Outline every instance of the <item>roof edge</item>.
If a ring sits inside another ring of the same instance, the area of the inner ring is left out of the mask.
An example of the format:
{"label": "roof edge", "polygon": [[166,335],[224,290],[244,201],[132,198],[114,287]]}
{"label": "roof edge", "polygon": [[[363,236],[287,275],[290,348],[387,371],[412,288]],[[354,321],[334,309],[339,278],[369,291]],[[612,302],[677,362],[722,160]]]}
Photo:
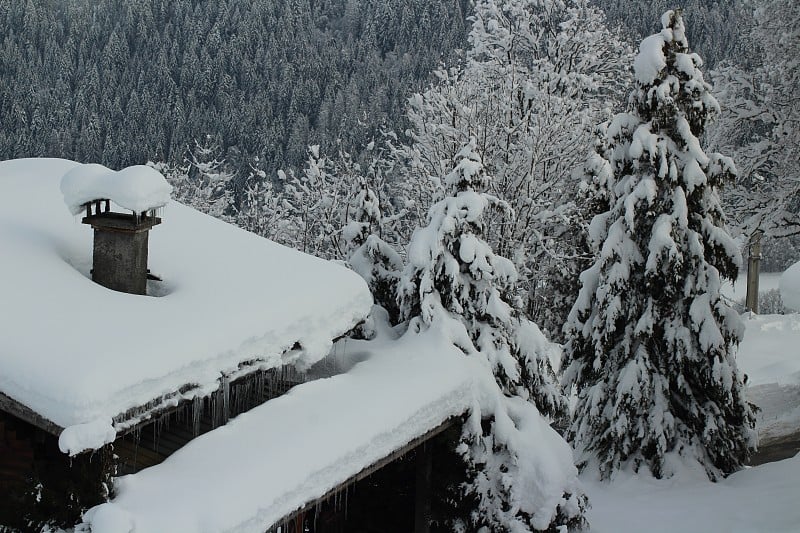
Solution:
{"label": "roof edge", "polygon": [[1,392],[0,393],[0,410],[4,411],[19,418],[28,423],[57,437],[60,435],[64,428],[60,426],[29,408],[25,405]]}

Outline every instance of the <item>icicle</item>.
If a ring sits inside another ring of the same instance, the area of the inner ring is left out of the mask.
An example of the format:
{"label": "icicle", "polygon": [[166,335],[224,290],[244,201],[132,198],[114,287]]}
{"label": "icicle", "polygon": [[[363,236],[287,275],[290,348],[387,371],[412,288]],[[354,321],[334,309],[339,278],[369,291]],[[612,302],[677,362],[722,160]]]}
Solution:
{"label": "icicle", "polygon": [[218,391],[214,391],[210,396],[210,409],[211,415],[212,429],[218,427],[218,418],[217,399],[219,395]]}
{"label": "icicle", "polygon": [[192,422],[193,436],[197,437],[200,433],[201,425],[201,420],[203,408],[203,399],[199,397],[195,397],[193,400],[192,413]]}
{"label": "icicle", "polygon": [[222,424],[226,424],[228,422],[230,413],[230,384],[229,379],[227,375],[222,375]]}

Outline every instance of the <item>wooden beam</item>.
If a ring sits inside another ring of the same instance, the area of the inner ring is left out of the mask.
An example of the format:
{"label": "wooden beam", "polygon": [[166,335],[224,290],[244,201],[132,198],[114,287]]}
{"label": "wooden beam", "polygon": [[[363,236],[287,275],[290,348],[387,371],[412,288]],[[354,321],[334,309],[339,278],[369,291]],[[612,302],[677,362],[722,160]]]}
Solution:
{"label": "wooden beam", "polygon": [[31,424],[36,427],[41,429],[55,436],[59,436],[64,429],[48,419],[40,415],[23,404],[0,392],[0,410],[4,411]]}
{"label": "wooden beam", "polygon": [[437,436],[456,424],[460,423],[460,415],[446,419],[443,423],[420,436],[415,438],[374,463],[366,467],[328,491],[323,495],[306,503],[272,524],[266,525],[268,532],[276,531],[279,526],[291,523],[294,518],[308,512],[313,512],[317,506],[333,497],[355,483],[364,479],[387,465],[403,456]]}
{"label": "wooden beam", "polygon": [[748,263],[746,293],[745,307],[747,311],[758,314],[760,262],[762,257],[761,252],[761,240],[764,233],[760,230],[756,230],[750,237],[748,248]]}

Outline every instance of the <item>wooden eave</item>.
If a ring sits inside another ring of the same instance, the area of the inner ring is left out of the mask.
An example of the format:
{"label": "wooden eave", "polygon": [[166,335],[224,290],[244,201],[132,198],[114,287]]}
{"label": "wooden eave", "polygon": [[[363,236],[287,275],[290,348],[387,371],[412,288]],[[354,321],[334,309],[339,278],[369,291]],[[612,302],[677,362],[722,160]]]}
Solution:
{"label": "wooden eave", "polygon": [[286,529],[286,525],[291,523],[296,517],[301,516],[305,513],[313,511],[317,506],[341,493],[355,483],[364,479],[394,461],[434,438],[448,429],[461,423],[461,416],[454,416],[447,419],[438,426],[417,437],[343,481],[319,497],[313,499],[271,524],[266,526],[269,533],[273,533],[280,528]]}
{"label": "wooden eave", "polygon": [[55,436],[59,436],[64,428],[58,425],[34,411],[25,405],[1,392],[0,393],[0,410],[8,413],[26,422]]}
{"label": "wooden eave", "polygon": [[[186,384],[177,390],[154,399],[140,406],[132,408],[113,417],[114,426],[117,430],[117,437],[130,433],[151,422],[154,418],[175,412],[193,398],[210,396],[214,392],[202,393],[200,387],[195,384]],[[60,436],[64,428],[46,418],[22,403],[0,392],[0,411],[4,411],[17,417],[55,436]],[[240,363],[239,369],[230,376],[221,375],[219,382],[219,388],[223,387],[224,380],[236,381],[265,368],[261,364],[265,361],[257,358],[247,362]],[[283,352],[283,355],[293,350],[301,349],[300,343],[295,342],[291,347]],[[333,339],[334,343],[348,334],[345,333]],[[129,415],[137,411],[135,416]],[[280,368],[279,365],[271,368]]]}

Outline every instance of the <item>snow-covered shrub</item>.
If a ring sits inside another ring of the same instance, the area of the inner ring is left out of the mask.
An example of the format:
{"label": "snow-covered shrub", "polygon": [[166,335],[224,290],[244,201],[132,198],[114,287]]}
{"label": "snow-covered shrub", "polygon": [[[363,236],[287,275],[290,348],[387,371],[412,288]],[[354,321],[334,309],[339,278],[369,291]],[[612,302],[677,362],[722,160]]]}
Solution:
{"label": "snow-covered shrub", "polygon": [[759,293],[758,304],[759,314],[786,314],[788,311],[784,305],[782,300],[780,291],[777,289],[771,289]]}
{"label": "snow-covered shrub", "polygon": [[742,467],[755,443],[754,419],[734,356],[744,328],[737,313],[720,297],[721,277],[736,279],[741,259],[737,246],[726,230],[718,189],[736,174],[732,160],[719,154],[705,154],[699,142],[707,123],[720,109],[700,71],[701,58],[689,50],[680,11],[669,11],[662,17],[663,31],[644,39],[634,63],[637,84],[631,96],[632,112],[617,114],[608,126],[606,158],[613,172],[609,210],[594,217],[589,234],[599,254],[593,265],[581,275],[582,289],[565,326],[566,341],[563,384],[578,387],[578,400],[569,434],[582,465],[598,469],[601,476],[608,479],[625,467],[636,471],[645,466],[655,477],[670,476],[676,468],[671,458],[702,465],[710,479],[717,479]]}
{"label": "snow-covered shrub", "polygon": [[229,221],[234,219],[230,216],[233,203],[232,185],[235,175],[220,155],[222,151],[218,143],[211,136],[207,136],[204,143],[195,142],[193,148],[189,149],[182,165],[170,165],[163,163],[147,163],[162,173],[173,187],[172,197],[176,200],[217,218]]}

